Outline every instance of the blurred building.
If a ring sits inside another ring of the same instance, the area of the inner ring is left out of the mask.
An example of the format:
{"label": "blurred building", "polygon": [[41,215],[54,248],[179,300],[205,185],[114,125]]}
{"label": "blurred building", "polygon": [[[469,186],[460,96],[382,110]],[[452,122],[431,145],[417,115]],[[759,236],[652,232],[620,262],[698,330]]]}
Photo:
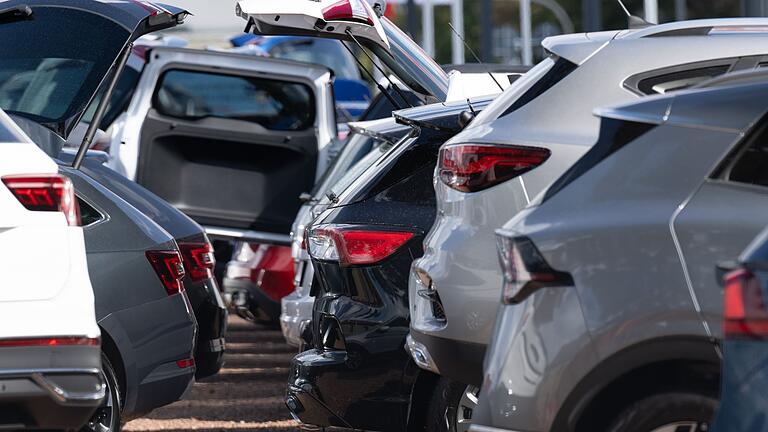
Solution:
{"label": "blurred building", "polygon": [[235,8],[236,0],[162,0],[168,3],[183,7],[190,11],[193,15],[186,20],[185,25],[178,27],[171,32],[175,36],[182,37],[190,41],[190,45],[195,47],[218,46],[229,46],[229,38],[243,31],[246,23],[243,19],[235,15]]}

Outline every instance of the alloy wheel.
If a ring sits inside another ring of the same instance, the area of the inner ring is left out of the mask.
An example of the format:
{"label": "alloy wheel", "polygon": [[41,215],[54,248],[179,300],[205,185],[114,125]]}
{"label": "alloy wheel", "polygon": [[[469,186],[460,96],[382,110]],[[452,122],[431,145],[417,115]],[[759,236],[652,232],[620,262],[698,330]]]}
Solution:
{"label": "alloy wheel", "polygon": [[458,432],[468,432],[472,422],[472,415],[478,404],[479,387],[469,385],[463,391],[458,403],[453,421],[455,427],[450,429]]}
{"label": "alloy wheel", "polygon": [[119,412],[116,405],[117,401],[113,395],[115,391],[111,382],[102,371],[102,378],[106,384],[106,395],[102,403],[88,422],[80,432],[114,432],[115,426],[119,421]]}

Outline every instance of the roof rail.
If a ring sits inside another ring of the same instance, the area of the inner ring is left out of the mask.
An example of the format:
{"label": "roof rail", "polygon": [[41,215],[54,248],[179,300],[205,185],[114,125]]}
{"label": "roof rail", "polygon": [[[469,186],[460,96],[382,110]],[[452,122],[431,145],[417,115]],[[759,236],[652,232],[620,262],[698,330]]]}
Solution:
{"label": "roof rail", "polygon": [[720,18],[718,19],[711,19],[693,20],[674,22],[656,25],[643,29],[626,33],[620,38],[631,39],[637,39],[647,37],[694,36],[703,36],[719,34],[763,34],[768,33],[768,18]]}

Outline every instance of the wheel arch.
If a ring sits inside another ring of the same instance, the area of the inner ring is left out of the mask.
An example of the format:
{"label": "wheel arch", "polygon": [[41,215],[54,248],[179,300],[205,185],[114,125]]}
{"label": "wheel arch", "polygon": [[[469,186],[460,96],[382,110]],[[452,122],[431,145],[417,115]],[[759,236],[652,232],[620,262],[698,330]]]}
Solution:
{"label": "wheel arch", "polygon": [[603,423],[612,420],[595,413],[610,412],[642,397],[660,390],[689,390],[717,396],[719,392],[720,378],[720,363],[719,348],[709,338],[699,337],[667,337],[644,342],[628,347],[601,362],[578,384],[566,399],[554,420],[552,430],[577,432],[606,429]]}

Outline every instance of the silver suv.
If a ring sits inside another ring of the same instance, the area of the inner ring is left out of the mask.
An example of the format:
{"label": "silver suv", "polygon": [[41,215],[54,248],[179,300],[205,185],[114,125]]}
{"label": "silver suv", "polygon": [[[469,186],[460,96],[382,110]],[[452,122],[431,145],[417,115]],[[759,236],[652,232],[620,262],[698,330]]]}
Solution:
{"label": "silver suv", "polygon": [[593,148],[499,233],[499,251],[504,270],[502,304],[485,366],[485,380],[475,418],[478,431],[706,431],[718,401],[720,365],[719,344],[722,337],[723,295],[715,265],[735,258],[765,226],[768,213],[768,104],[768,74],[759,83],[689,91],[603,111],[600,138]]}
{"label": "silver suv", "polygon": [[482,382],[482,361],[496,318],[502,278],[494,248],[494,231],[527,205],[532,199],[590,149],[598,138],[600,121],[591,114],[596,107],[633,101],[640,97],[682,89],[730,71],[756,68],[768,53],[764,34],[750,33],[752,26],[768,26],[767,19],[718,19],[664,24],[643,29],[559,36],[546,39],[542,44],[552,54],[514,84],[473,121],[468,128],[443,146],[440,164],[435,175],[438,212],[435,224],[425,242],[425,255],[414,263],[409,287],[412,314],[410,347],[413,358],[423,367],[462,383],[478,385]]}

